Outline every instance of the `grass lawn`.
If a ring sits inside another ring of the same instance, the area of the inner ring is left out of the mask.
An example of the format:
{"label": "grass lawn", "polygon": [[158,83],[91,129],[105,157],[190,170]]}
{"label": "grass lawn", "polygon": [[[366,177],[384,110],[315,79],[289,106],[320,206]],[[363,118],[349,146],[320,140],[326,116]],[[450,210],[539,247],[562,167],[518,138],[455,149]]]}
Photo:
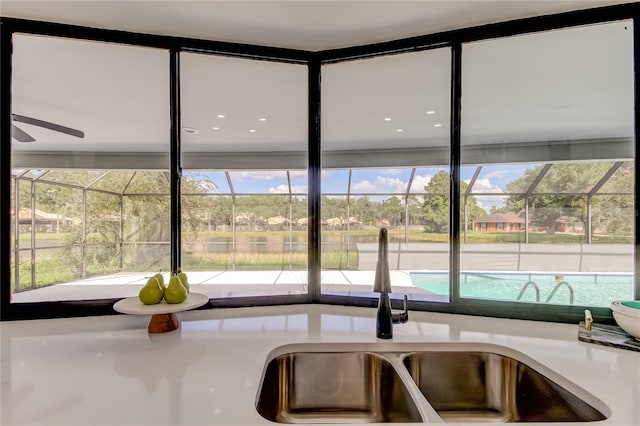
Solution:
{"label": "grass lawn", "polygon": [[[524,243],[524,232],[481,232],[467,231],[467,243]],[[544,243],[575,244],[586,243],[586,236],[582,235],[566,234],[529,233],[529,243]],[[307,231],[294,231],[290,233],[286,231],[236,231],[236,239],[266,238],[280,238],[286,241],[290,236],[297,239],[305,239],[308,235]],[[407,235],[410,242],[449,242],[449,234],[427,233],[412,228]],[[192,241],[200,239],[232,239],[234,234],[230,231],[207,231],[205,232],[183,232],[183,238],[187,241]],[[593,243],[622,244],[632,244],[632,237],[608,236],[598,235],[593,237]],[[63,241],[71,237],[71,233],[36,233],[36,239],[40,241],[51,240]],[[377,237],[378,229],[357,229],[348,231],[351,237]],[[324,238],[331,240],[346,239],[347,232],[339,230],[323,230],[322,234]],[[405,233],[404,229],[390,229],[389,234],[392,240],[404,240]],[[30,241],[31,233],[20,233],[20,241]],[[462,239],[465,233],[460,233]]]}

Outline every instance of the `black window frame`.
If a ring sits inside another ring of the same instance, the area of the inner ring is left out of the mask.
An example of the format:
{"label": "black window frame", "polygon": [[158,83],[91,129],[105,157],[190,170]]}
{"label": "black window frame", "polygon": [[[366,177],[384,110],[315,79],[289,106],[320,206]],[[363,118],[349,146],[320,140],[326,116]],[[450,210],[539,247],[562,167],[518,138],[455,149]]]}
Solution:
{"label": "black window frame", "polygon": [[[310,303],[371,307],[377,306],[377,298],[322,294],[320,279],[320,255],[321,227],[320,219],[321,179],[321,92],[320,85],[322,65],[364,58],[445,47],[451,48],[451,86],[450,171],[452,182],[450,190],[450,303],[410,301],[409,308],[413,310],[574,323],[584,318],[584,306],[563,306],[460,298],[459,288],[460,214],[460,172],[461,82],[462,44],[470,42],[607,22],[632,19],[634,31],[634,98],[635,112],[634,135],[634,154],[640,151],[640,124],[638,103],[640,87],[637,83],[640,70],[640,3],[628,3],[503,22],[360,46],[314,52],[302,50],[117,31],[46,22],[0,17],[0,138],[3,142],[0,146],[0,320],[70,317],[114,314],[113,305],[118,299],[25,303],[10,303],[11,211],[11,102],[11,64],[12,36],[16,33],[44,35],[166,49],[170,56],[170,106],[171,124],[170,147],[171,207],[171,269],[176,272],[180,266],[181,239],[180,196],[180,52],[194,52],[307,65],[308,71],[308,293],[303,295],[247,297],[212,299],[201,309]],[[638,249],[640,242],[640,216],[637,209],[640,199],[640,173],[635,162],[634,209],[635,213],[634,252],[634,298],[640,298],[640,274]],[[596,321],[614,323],[610,308],[590,308]]]}

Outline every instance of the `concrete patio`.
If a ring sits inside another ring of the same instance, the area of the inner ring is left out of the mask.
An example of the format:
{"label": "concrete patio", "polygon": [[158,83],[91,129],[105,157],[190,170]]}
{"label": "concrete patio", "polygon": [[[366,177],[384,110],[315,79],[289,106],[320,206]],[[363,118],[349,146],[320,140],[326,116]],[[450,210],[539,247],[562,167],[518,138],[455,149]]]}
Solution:
{"label": "concrete patio", "polygon": [[[192,291],[205,294],[212,298],[242,296],[305,294],[307,290],[307,271],[203,271],[187,272]],[[32,290],[23,291],[12,295],[14,303],[124,298],[136,296],[152,272],[123,272],[57,284]],[[353,271],[332,271],[322,271],[322,292],[372,292],[375,274],[375,270]],[[425,292],[412,284],[409,271],[392,270],[390,273],[394,291]],[[169,274],[164,272],[165,282],[168,282]]]}

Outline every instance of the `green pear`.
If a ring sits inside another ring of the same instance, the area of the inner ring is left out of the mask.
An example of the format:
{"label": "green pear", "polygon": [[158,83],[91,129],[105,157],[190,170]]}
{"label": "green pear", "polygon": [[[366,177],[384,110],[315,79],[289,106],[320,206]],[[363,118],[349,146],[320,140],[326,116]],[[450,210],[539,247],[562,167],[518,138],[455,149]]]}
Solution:
{"label": "green pear", "polygon": [[138,295],[139,299],[143,304],[147,305],[151,305],[160,303],[163,297],[164,293],[164,287],[160,285],[158,279],[154,276],[149,278],[147,282],[144,287],[140,290]]}
{"label": "green pear", "polygon": [[181,281],[178,275],[173,275],[170,279],[167,287],[164,293],[164,297],[166,302],[170,304],[175,304],[184,302],[187,298],[188,294],[187,290]]}
{"label": "green pear", "polygon": [[162,274],[160,273],[158,273],[154,275],[158,280],[159,284],[161,285],[164,290],[165,287],[164,278]]}
{"label": "green pear", "polygon": [[190,289],[186,273],[182,272],[181,271],[178,275],[183,285],[186,289],[189,294],[190,290]]}

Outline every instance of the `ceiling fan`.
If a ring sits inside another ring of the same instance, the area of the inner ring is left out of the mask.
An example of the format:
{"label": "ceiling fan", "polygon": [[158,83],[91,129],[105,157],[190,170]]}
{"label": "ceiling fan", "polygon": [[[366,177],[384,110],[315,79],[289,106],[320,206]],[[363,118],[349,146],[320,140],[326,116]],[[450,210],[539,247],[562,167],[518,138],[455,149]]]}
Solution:
{"label": "ceiling fan", "polygon": [[[27,124],[37,126],[76,137],[79,138],[84,138],[84,132],[79,130],[53,123],[22,115],[12,114],[13,121]],[[19,142],[33,142],[37,140],[14,124],[12,124],[12,137]]]}

